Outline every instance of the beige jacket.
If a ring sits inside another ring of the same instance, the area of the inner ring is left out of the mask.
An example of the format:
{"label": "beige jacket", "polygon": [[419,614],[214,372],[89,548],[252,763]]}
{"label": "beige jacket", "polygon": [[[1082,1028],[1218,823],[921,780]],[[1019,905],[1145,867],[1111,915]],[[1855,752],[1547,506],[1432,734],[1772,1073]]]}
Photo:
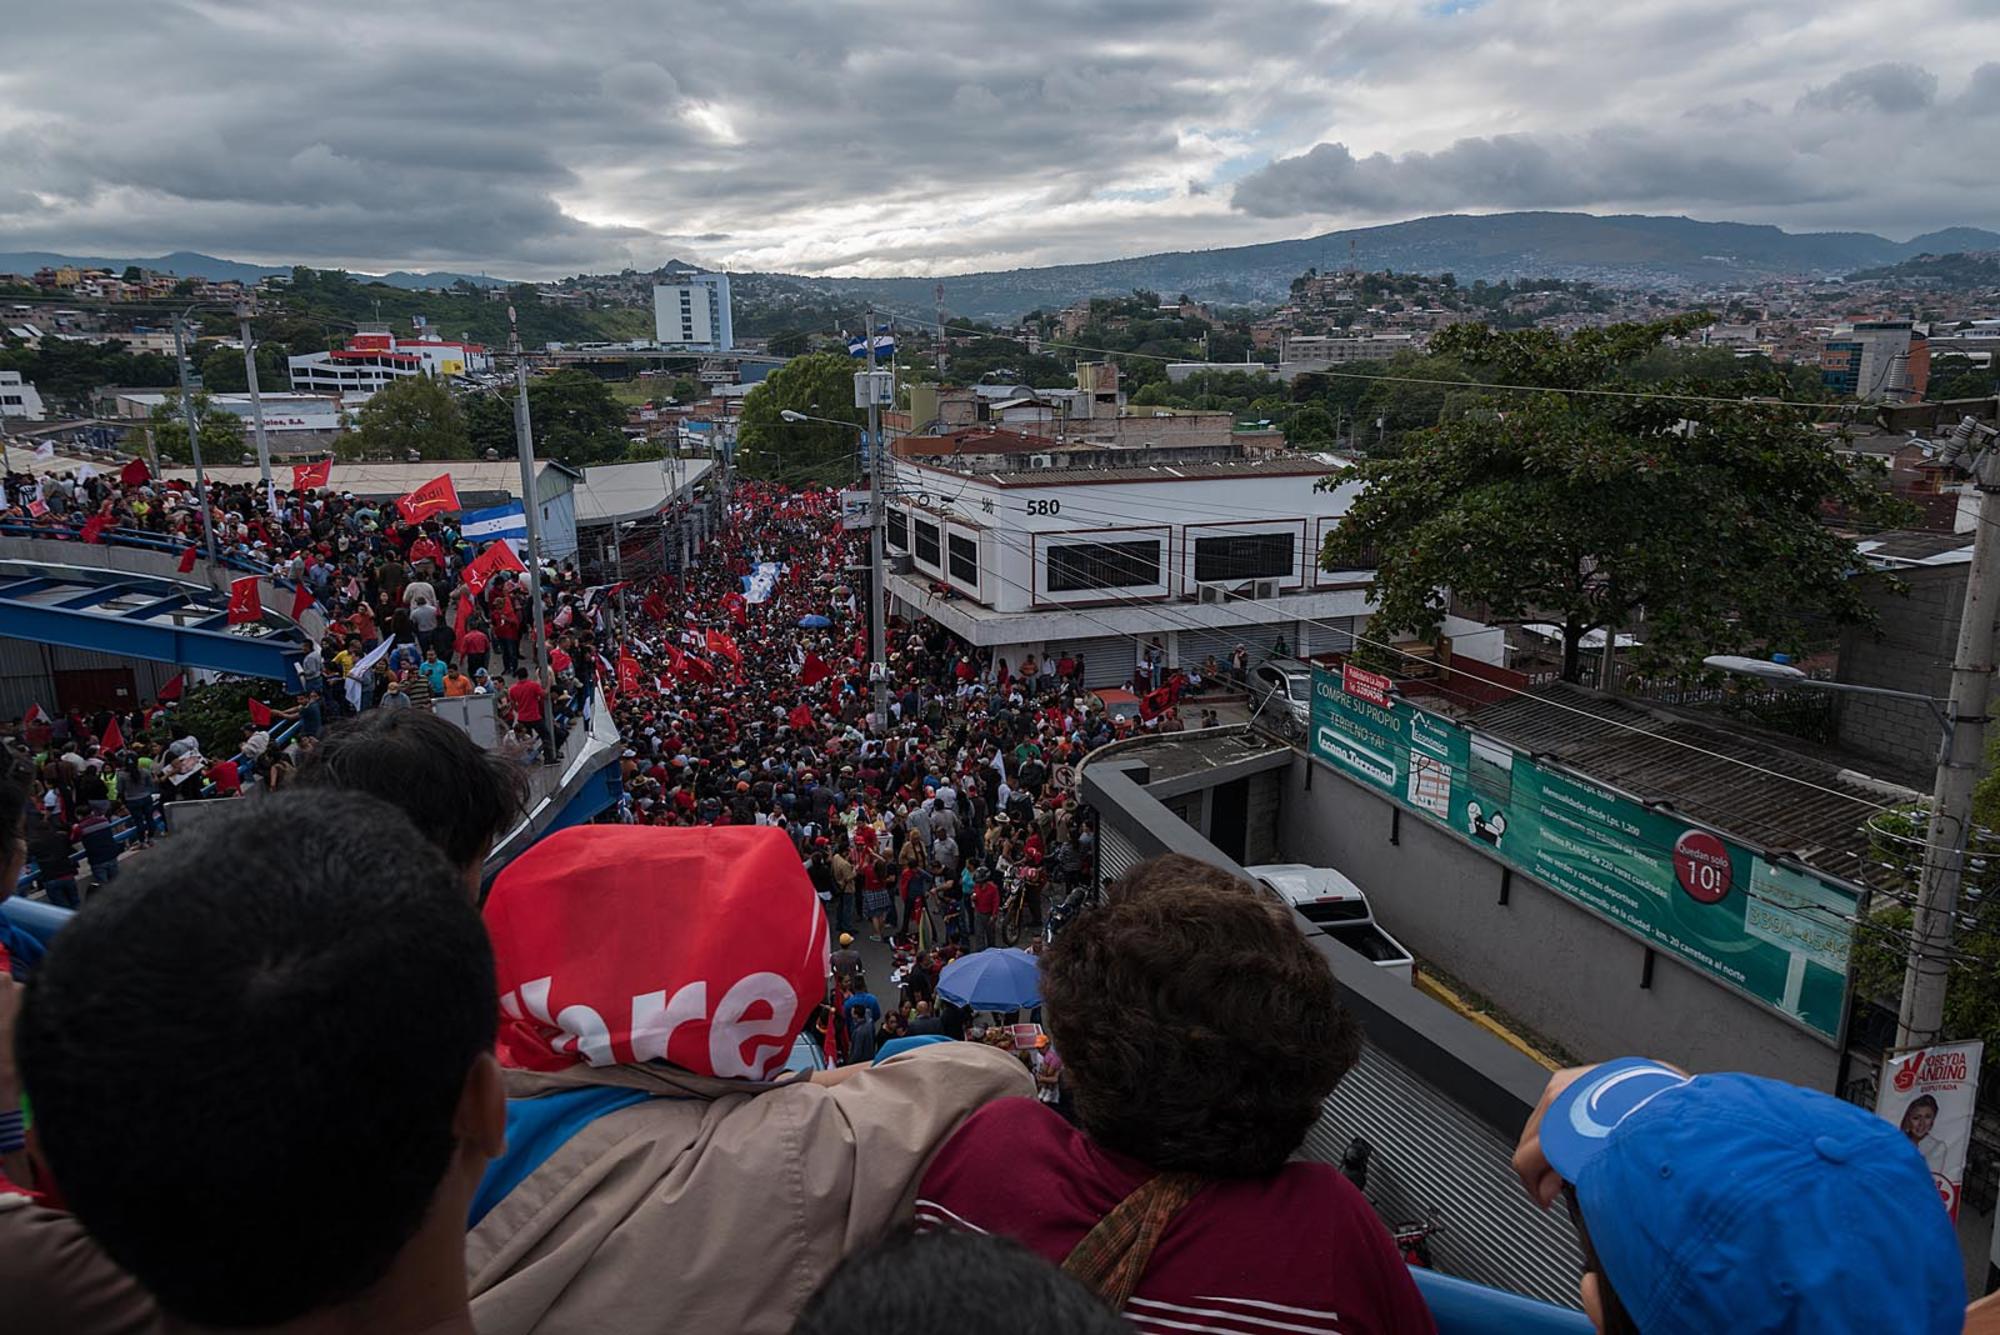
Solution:
{"label": "beige jacket", "polygon": [[1033,1094],[1033,1081],[1019,1060],[982,1045],[952,1042],[915,1049],[830,1088],[803,1082],[771,1086],[697,1077],[662,1067],[579,1068],[554,1074],[507,1073],[509,1097],[530,1097],[583,1083],[642,1088],[663,1096],[604,1115],[582,1129],[488,1213],[468,1236],[467,1257],[474,1318],[481,1335],[617,1335],[672,1331],[784,1335],[809,1296],[843,1257],[912,1215],[918,1182],[934,1151],[968,1115],[992,1099]]}

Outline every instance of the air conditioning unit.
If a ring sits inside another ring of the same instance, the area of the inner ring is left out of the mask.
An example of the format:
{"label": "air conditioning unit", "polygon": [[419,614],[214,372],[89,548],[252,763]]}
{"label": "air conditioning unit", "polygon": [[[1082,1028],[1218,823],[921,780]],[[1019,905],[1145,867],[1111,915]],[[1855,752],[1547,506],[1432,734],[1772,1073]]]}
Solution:
{"label": "air conditioning unit", "polygon": [[1223,585],[1212,583],[1199,583],[1197,587],[1197,601],[1202,604],[1222,604],[1230,600],[1229,592]]}
{"label": "air conditioning unit", "polygon": [[1280,590],[1280,581],[1275,579],[1259,579],[1254,582],[1251,595],[1254,599],[1261,600],[1273,599],[1279,596]]}
{"label": "air conditioning unit", "polygon": [[1053,467],[1053,456],[1049,454],[1033,454],[1028,457],[1031,468],[1038,469],[1048,469]]}
{"label": "air conditioning unit", "polygon": [[898,554],[892,553],[887,555],[886,565],[890,573],[901,575],[911,575],[914,570],[913,556],[906,554]]}

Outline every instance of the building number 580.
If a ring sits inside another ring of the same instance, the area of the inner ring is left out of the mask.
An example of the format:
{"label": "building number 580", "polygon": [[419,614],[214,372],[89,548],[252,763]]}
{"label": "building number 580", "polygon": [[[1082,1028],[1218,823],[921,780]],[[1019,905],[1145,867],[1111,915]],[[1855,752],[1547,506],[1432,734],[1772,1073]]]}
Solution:
{"label": "building number 580", "polygon": [[1030,516],[1052,516],[1060,513],[1060,501],[1053,499],[1031,499],[1026,502],[1026,513]]}

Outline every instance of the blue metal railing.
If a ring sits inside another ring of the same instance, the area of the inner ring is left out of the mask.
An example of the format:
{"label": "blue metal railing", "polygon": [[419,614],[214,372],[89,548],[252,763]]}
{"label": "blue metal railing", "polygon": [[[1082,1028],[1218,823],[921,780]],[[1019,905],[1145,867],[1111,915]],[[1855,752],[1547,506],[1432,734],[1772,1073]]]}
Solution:
{"label": "blue metal railing", "polygon": [[[177,556],[191,544],[186,539],[174,538],[145,529],[119,526],[102,529],[99,535],[102,545],[131,547],[161,552]],[[51,524],[42,524],[9,520],[0,522],[0,536],[81,541],[82,525],[64,521]],[[238,554],[218,554],[218,563],[241,572],[270,576],[273,570],[269,565]]]}
{"label": "blue metal railing", "polygon": [[1582,1312],[1558,1307],[1516,1294],[1487,1287],[1424,1268],[1412,1267],[1411,1273],[1436,1322],[1439,1335],[1593,1335],[1594,1327]]}

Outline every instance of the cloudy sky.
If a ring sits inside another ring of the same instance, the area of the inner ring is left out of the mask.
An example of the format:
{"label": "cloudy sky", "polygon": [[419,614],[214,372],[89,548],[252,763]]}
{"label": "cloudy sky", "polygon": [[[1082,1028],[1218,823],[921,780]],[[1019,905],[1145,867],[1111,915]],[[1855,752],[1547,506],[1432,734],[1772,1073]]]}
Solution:
{"label": "cloudy sky", "polygon": [[1945,225],[2000,225],[2000,62],[1997,0],[1776,0],[1090,0],[810,0],[421,1],[384,7],[288,0],[0,0],[0,249],[120,255],[191,249],[248,260],[385,268],[450,268],[531,277],[687,259],[737,268],[856,274],[961,272],[1277,239],[1433,213],[1538,208],[1665,213],[1906,236]]}

